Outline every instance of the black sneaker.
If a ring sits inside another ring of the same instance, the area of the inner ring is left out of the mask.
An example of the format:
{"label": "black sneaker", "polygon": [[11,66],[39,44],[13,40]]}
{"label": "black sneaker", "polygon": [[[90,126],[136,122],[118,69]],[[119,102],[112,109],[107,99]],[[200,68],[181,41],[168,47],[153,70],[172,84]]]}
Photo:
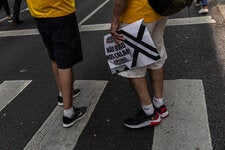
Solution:
{"label": "black sneaker", "polygon": [[24,22],[21,20],[13,20],[12,22],[16,25],[18,25]]}
{"label": "black sneaker", "polygon": [[87,109],[88,108],[84,106],[82,107],[77,108],[73,107],[75,113],[73,117],[71,118],[70,118],[63,116],[63,127],[67,128],[72,126],[79,120],[85,116]]}
{"label": "black sneaker", "polygon": [[126,127],[133,128],[140,128],[148,126],[153,126],[159,124],[161,121],[161,119],[158,113],[158,112],[155,111],[154,114],[150,115],[148,115],[141,109],[135,116],[127,119],[123,122]]}
{"label": "black sneaker", "polygon": [[[73,98],[77,97],[80,93],[80,89],[74,89],[73,92]],[[61,96],[58,96],[58,104],[59,106],[63,106],[63,100]]]}

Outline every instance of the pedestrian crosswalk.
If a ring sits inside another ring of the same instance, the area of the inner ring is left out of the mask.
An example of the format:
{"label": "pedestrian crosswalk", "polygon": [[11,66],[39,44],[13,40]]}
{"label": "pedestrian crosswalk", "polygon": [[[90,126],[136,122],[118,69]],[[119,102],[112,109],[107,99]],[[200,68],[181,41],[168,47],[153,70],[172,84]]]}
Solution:
{"label": "pedestrian crosswalk", "polygon": [[[204,94],[204,88],[201,80],[189,80],[181,79],[179,80],[166,80],[164,83],[164,98],[170,113],[168,118],[163,119],[162,123],[154,128],[154,134],[152,150],[179,149],[197,149],[212,150],[211,140]],[[82,92],[74,101],[74,106],[88,106],[88,112],[86,116],[74,126],[68,129],[62,128],[62,114],[63,108],[58,106],[55,107],[55,108],[43,124],[24,148],[25,150],[54,149],[62,149],[71,150],[75,147],[80,135],[88,122],[108,82],[109,81],[80,80],[74,81],[74,86],[80,88]],[[24,80],[20,81],[6,81],[0,84],[0,98],[1,96],[0,104],[1,108],[0,111],[5,107],[24,89],[29,87],[31,80]]]}

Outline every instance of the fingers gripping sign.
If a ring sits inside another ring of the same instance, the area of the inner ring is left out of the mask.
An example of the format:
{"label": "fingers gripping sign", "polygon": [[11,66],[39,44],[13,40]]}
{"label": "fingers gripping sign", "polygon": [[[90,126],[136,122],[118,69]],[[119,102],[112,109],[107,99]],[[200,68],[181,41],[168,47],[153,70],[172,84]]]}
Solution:
{"label": "fingers gripping sign", "polygon": [[115,42],[115,43],[119,44],[122,43],[120,42],[124,40],[124,39],[123,35],[117,33],[117,31],[119,28],[119,22],[112,22],[111,24],[111,28],[110,33],[112,36]]}

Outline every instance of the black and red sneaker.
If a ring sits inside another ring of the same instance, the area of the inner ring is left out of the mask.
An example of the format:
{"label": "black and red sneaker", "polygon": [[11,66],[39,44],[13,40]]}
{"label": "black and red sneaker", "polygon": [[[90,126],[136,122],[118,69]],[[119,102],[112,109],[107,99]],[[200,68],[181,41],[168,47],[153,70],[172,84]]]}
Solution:
{"label": "black and red sneaker", "polygon": [[[73,92],[73,98],[77,97],[80,93],[80,89],[74,89]],[[61,96],[58,96],[58,104],[59,106],[63,106],[63,100]]]}
{"label": "black and red sneaker", "polygon": [[123,122],[126,127],[132,128],[136,129],[134,128],[140,128],[148,126],[153,126],[159,124],[161,121],[161,119],[158,113],[158,112],[155,111],[152,115],[148,115],[141,109],[135,116],[127,119]]}
{"label": "black and red sneaker", "polygon": [[155,106],[155,109],[159,114],[161,118],[164,118],[168,116],[169,114],[168,110],[167,109],[166,105],[162,105],[160,108],[156,108]]}

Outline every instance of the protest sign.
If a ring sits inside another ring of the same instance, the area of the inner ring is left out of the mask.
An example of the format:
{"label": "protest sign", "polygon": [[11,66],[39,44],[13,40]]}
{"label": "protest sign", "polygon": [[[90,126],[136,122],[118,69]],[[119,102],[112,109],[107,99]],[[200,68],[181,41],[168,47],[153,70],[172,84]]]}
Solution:
{"label": "protest sign", "polygon": [[118,30],[118,33],[123,35],[125,40],[118,44],[115,43],[110,33],[104,36],[104,45],[106,58],[112,74],[118,73],[127,70],[137,67],[141,67],[146,66],[155,62],[160,59],[160,57],[157,50],[156,49],[149,32],[148,31],[147,27],[142,24],[143,19],[128,25]]}

